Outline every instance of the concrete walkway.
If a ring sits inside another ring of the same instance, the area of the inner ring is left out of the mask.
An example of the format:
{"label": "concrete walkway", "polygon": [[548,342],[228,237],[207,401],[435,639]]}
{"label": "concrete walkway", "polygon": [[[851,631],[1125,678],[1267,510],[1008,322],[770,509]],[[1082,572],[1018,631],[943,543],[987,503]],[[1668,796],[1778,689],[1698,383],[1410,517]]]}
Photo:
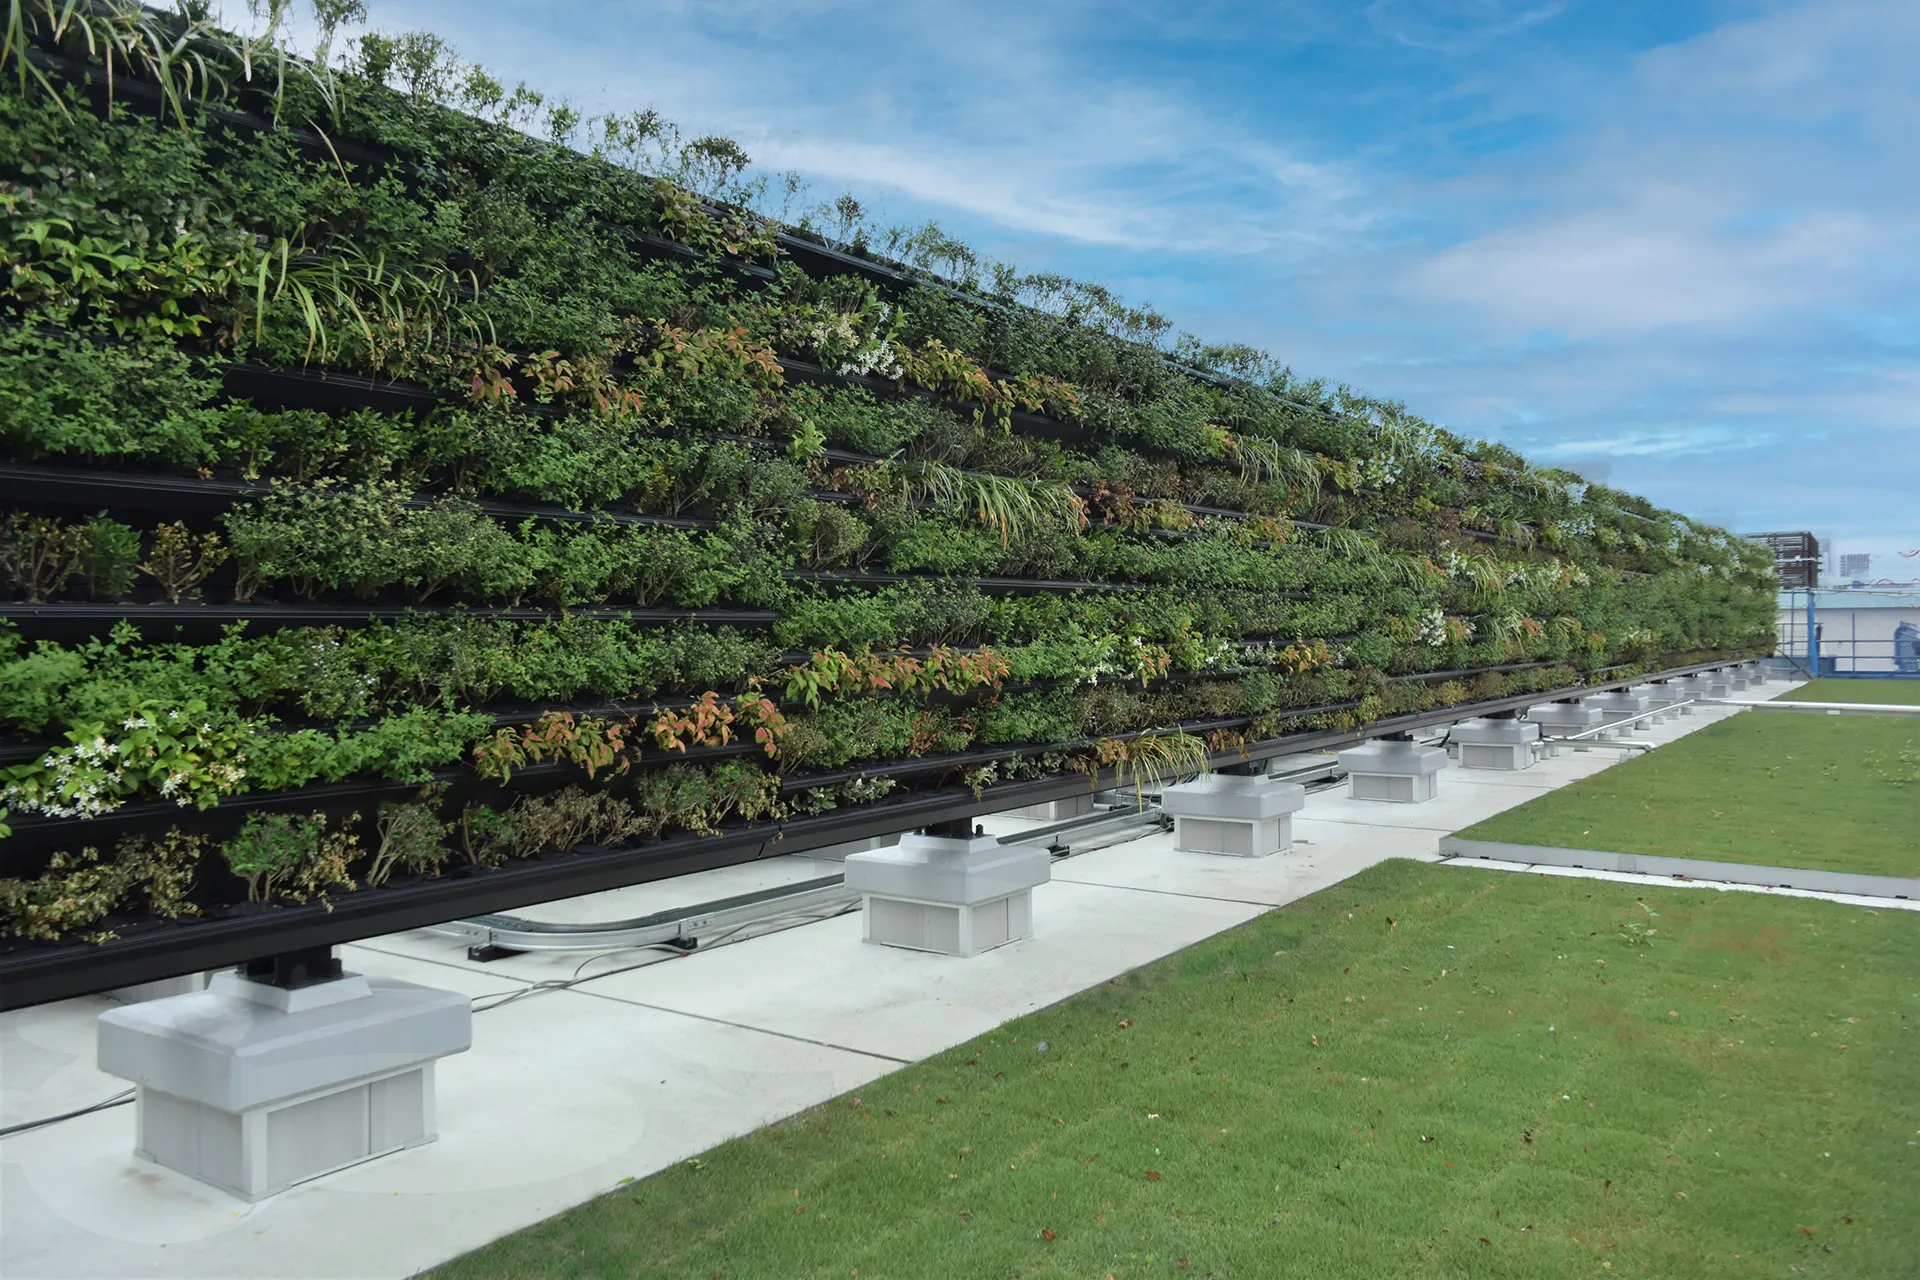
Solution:
{"label": "concrete walkway", "polygon": [[[1177,853],[1161,832],[1055,863],[1053,882],[1035,891],[1033,938],[966,960],[864,945],[857,913],[773,931],[681,957],[638,951],[591,957],[526,954],[486,964],[467,961],[463,944],[425,931],[394,935],[340,949],[347,968],[462,992],[476,999],[473,1049],[438,1066],[439,1141],[333,1174],[252,1206],[133,1157],[133,1108],[124,1105],[0,1140],[0,1274],[11,1280],[51,1277],[404,1277],[711,1147],[1338,882],[1387,857],[1436,858],[1439,837],[1618,762],[1626,753],[1602,747],[1552,758],[1519,775],[1445,770],[1436,801],[1410,806],[1349,800],[1343,788],[1313,795],[1295,821],[1295,851],[1258,861]],[[94,1019],[111,1003],[94,997],[0,1015],[0,1126],[99,1103],[125,1087],[94,1069]],[[524,913],[554,920],[619,919],[815,877],[832,869],[811,859],[785,857],[559,903]],[[1633,735],[1662,743],[1739,712],[1717,707]],[[572,987],[498,1001],[535,983],[579,980]],[[996,835],[1039,825],[1003,815],[986,821]]]}

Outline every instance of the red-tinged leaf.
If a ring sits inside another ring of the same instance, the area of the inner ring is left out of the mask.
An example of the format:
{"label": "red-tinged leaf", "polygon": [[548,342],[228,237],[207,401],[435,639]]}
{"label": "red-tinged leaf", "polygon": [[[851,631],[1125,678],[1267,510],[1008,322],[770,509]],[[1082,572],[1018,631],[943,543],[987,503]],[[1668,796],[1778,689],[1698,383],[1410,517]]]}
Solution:
{"label": "red-tinged leaf", "polygon": [[1057,1238],[1056,1233],[1050,1229],[1043,1229],[1042,1234],[1044,1240],[1051,1242]]}
{"label": "red-tinged leaf", "polygon": [[1487,1237],[1480,1237],[1478,1241],[1484,1245],[1491,1245],[1492,1242]]}
{"label": "red-tinged leaf", "polygon": [[1805,1236],[1810,1238],[1816,1233],[1813,1227],[1805,1225],[1798,1225],[1799,1232]]}
{"label": "red-tinged leaf", "polygon": [[1146,1178],[1151,1181],[1157,1182],[1161,1180],[1161,1175],[1158,1171],[1148,1170],[1145,1173]]}

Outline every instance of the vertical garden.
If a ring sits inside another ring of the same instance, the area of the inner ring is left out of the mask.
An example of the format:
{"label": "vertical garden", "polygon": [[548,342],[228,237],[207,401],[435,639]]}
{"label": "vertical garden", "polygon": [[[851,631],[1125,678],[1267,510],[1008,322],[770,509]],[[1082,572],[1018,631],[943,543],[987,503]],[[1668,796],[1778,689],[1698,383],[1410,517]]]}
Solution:
{"label": "vertical garden", "polygon": [[364,37],[315,59],[132,5],[10,0],[0,101],[0,475],[6,603],[0,603],[0,973],[86,969],[94,952],[138,964],[219,937],[195,962],[263,950],[298,926],[345,937],[622,882],[1015,804],[1052,787],[1150,781],[1238,758],[1253,745],[1762,651],[1773,641],[1772,565],[1765,549],[1352,393],[1299,382],[1248,349],[1167,340],[1165,322],[1090,286],[987,267],[932,231],[892,236],[889,258],[851,208],[779,221],[731,143],[679,137],[652,114],[589,119],[457,62],[429,37]]}

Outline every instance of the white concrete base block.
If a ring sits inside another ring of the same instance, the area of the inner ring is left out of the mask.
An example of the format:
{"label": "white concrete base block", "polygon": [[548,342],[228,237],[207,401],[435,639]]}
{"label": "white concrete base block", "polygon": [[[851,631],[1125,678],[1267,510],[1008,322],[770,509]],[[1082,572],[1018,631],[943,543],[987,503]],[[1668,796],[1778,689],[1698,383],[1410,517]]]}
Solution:
{"label": "white concrete base block", "polygon": [[1444,749],[1397,741],[1376,741],[1338,752],[1339,764],[1350,774],[1352,799],[1408,803],[1418,803],[1433,799],[1437,793],[1437,774],[1448,763]]}
{"label": "white concrete base block", "polygon": [[1540,738],[1540,726],[1529,722],[1509,719],[1472,719],[1456,725],[1450,730],[1451,745],[1457,748],[1459,765],[1464,768],[1516,771],[1531,767],[1535,758],[1534,745]]}
{"label": "white concrete base block", "polygon": [[1287,816],[1261,821],[1228,820],[1177,816],[1175,820],[1175,848],[1179,851],[1242,857],[1264,857],[1291,850],[1291,817]]}
{"label": "white concrete base block", "polygon": [[1685,713],[1686,709],[1674,705],[1682,700],[1682,695],[1663,684],[1651,683],[1632,687],[1629,692],[1644,698],[1648,708],[1656,713],[1649,722],[1655,724],[1665,723]]}
{"label": "white concrete base block", "polygon": [[979,904],[965,905],[920,902],[870,895],[865,899],[865,940],[885,945],[966,957],[1032,935],[1031,889]]}
{"label": "white concrete base block", "polygon": [[1459,762],[1462,768],[1502,771],[1519,771],[1530,767],[1534,762],[1534,751],[1531,743],[1518,744],[1460,744]]}
{"label": "white concrete base block", "polygon": [[1606,717],[1599,708],[1573,702],[1555,702],[1531,707],[1526,714],[1525,721],[1538,725],[1543,737],[1560,737],[1583,732],[1601,725]]}
{"label": "white concrete base block", "polygon": [[282,989],[221,972],[207,991],[169,997],[103,1013],[98,1020],[98,1067],[136,1083],[136,1154],[251,1201],[341,1168],[435,1139],[433,1062],[472,1045],[469,997],[403,982],[352,975],[302,988]]}
{"label": "white concrete base block", "polygon": [[1640,722],[1634,719],[1651,709],[1650,700],[1644,696],[1625,691],[1611,691],[1582,698],[1581,705],[1599,708],[1607,729],[1596,738],[1623,738],[1634,732]]}
{"label": "white concrete base block", "polygon": [[1008,811],[1003,815],[1044,822],[1055,822],[1092,813],[1094,808],[1095,794],[1090,791],[1082,795],[1025,806]]}
{"label": "white concrete base block", "polygon": [[1211,774],[1163,789],[1161,798],[1162,810],[1175,820],[1175,848],[1180,851],[1244,857],[1264,857],[1291,849],[1291,814],[1304,807],[1306,800],[1304,786],[1259,775]]}
{"label": "white concrete base block", "polygon": [[895,847],[852,854],[845,861],[845,886],[863,894],[866,941],[964,957],[1032,934],[1031,889],[1051,879],[1051,857],[1044,846],[1027,844],[1004,845],[992,837],[955,838],[908,834]]}

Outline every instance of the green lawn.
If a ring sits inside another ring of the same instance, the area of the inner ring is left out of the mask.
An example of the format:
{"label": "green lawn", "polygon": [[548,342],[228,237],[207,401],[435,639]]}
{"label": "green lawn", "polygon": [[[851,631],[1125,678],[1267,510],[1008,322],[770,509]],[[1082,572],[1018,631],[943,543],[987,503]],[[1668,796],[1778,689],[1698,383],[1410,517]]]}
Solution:
{"label": "green lawn", "polygon": [[1745,712],[1458,832],[1462,838],[1897,876],[1920,876],[1920,719]]}
{"label": "green lawn", "polygon": [[1394,861],[1225,934],[493,1244],[432,1273],[446,1280],[509,1277],[793,1278],[798,1277],[1357,1277],[1909,1277],[1920,1252],[1920,1138],[1920,916],[1736,892],[1666,889]]}
{"label": "green lawn", "polygon": [[1782,695],[1779,700],[1858,703],[1877,703],[1885,705],[1920,705],[1920,679],[1883,680],[1827,678],[1815,680]]}

